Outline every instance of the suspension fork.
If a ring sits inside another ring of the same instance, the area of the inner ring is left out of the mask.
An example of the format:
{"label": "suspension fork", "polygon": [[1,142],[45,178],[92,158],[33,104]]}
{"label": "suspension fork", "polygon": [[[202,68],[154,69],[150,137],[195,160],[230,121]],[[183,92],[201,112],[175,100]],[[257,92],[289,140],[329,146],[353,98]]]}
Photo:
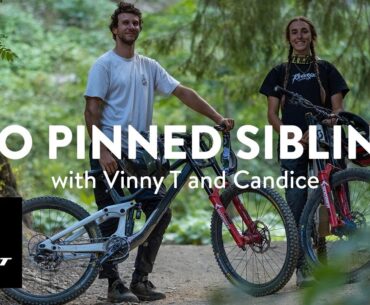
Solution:
{"label": "suspension fork", "polygon": [[257,233],[255,224],[245,208],[244,207],[240,200],[241,199],[237,196],[235,196],[232,200],[235,208],[238,212],[240,215],[243,221],[246,225],[248,228],[249,232],[253,233]]}
{"label": "suspension fork", "polygon": [[[332,231],[334,229],[335,229],[343,224],[337,217],[336,215],[336,211],[332,196],[332,190],[330,184],[330,176],[335,168],[332,164],[327,164],[323,170],[319,171],[318,176],[319,181],[320,185],[323,195],[324,204],[328,210],[329,212],[329,219]],[[339,199],[342,200],[342,197]]]}
{"label": "suspension fork", "polygon": [[249,234],[245,235],[240,234],[234,223],[233,223],[221,201],[219,191],[217,188],[213,188],[209,198],[214,207],[214,208],[229,231],[237,245],[241,248],[245,249],[245,244],[250,244],[261,241],[261,235],[256,231],[254,223],[249,215],[241,203],[238,197],[233,198],[233,203],[236,209],[242,218],[243,222],[247,225]]}
{"label": "suspension fork", "polygon": [[350,209],[350,205],[348,195],[350,193],[348,193],[345,185],[343,184],[342,184],[335,188],[335,193],[338,199],[339,203],[339,207],[341,210],[341,212],[346,219],[351,220],[352,220],[352,217]]}

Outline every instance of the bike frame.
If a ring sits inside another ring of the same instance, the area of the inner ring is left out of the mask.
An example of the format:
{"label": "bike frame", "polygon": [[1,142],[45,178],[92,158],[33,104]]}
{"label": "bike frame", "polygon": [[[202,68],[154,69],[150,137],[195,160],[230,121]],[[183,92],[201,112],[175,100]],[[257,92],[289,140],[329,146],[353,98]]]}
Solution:
{"label": "bike frame", "polygon": [[[331,231],[333,232],[340,227],[344,226],[346,224],[337,216],[337,207],[340,214],[344,216],[347,220],[351,221],[352,219],[349,206],[349,202],[344,185],[340,185],[337,189],[332,190],[330,180],[332,174],[340,170],[336,163],[335,159],[333,159],[333,139],[328,127],[317,120],[312,113],[307,113],[306,118],[308,125],[318,125],[322,127],[317,129],[317,141],[318,147],[323,146],[327,147],[329,152],[329,162],[321,159],[316,159],[315,162],[318,172],[316,173],[319,180],[319,183],[322,191],[324,204],[328,211],[329,215],[329,222],[331,227]],[[336,208],[332,195],[332,194],[339,200],[335,201],[338,203]]]}
{"label": "bike frame", "polygon": [[[180,173],[177,178],[177,187],[173,183],[164,197],[139,231],[130,236],[126,236],[126,231],[127,213],[142,204],[134,201],[136,197],[140,194],[141,190],[128,196],[120,196],[114,188],[107,190],[113,199],[114,203],[100,210],[60,232],[50,237],[38,245],[39,249],[60,252],[64,252],[64,259],[78,259],[90,255],[86,253],[99,252],[103,253],[107,251],[106,242],[97,242],[82,244],[69,244],[85,233],[85,229],[79,229],[86,226],[90,223],[95,222],[99,224],[111,218],[119,218],[118,226],[116,231],[112,236],[126,238],[130,249],[134,249],[141,244],[147,239],[170,205],[172,201],[185,184],[192,173],[195,173],[199,180],[204,176],[202,169],[211,167],[217,176],[222,176],[222,171],[214,157],[200,162],[193,160],[191,150],[191,136],[186,134],[176,134],[173,136],[184,139],[184,145],[179,148],[186,153],[186,159],[177,161],[171,166],[170,170],[174,170],[184,165]],[[246,244],[250,244],[260,242],[262,238],[250,216],[238,197],[233,198],[232,202],[241,217],[247,228],[245,235],[237,229],[222,203],[218,189],[205,185],[204,189],[208,195],[211,202],[214,208],[229,231],[236,243],[240,248],[244,249]],[[200,146],[203,151],[208,151],[207,146],[201,135]],[[62,244],[54,243],[69,234],[72,234],[65,239]],[[101,177],[104,177],[101,171]],[[103,181],[108,185],[105,179]]]}

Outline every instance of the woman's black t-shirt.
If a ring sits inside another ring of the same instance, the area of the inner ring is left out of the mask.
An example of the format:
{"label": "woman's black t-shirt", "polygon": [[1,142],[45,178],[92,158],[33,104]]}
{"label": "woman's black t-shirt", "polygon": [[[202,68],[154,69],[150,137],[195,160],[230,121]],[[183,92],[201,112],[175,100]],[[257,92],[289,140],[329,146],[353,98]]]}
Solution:
{"label": "woman's black t-shirt", "polygon": [[[340,92],[344,97],[349,90],[347,85],[343,77],[333,65],[326,61],[318,60],[320,79],[326,93],[326,98],[325,105],[322,104],[320,94],[320,87],[314,69],[314,64],[298,64],[292,63],[290,68],[289,77],[286,89],[298,93],[310,101],[315,105],[323,106],[329,109],[332,109],[331,100],[331,96]],[[299,127],[304,133],[308,128],[305,119],[305,115],[309,110],[299,105],[290,104],[287,96],[284,105],[282,108],[282,123],[285,125],[294,125]],[[286,62],[273,68],[268,74],[262,84],[259,92],[267,96],[273,96],[281,99],[282,94],[274,91],[275,86],[278,85],[283,87],[284,83]]]}

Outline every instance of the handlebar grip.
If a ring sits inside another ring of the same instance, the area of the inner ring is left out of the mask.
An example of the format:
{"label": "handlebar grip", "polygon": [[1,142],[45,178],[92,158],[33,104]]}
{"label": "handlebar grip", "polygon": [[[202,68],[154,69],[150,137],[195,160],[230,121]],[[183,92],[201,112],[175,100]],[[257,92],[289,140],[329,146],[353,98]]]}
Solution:
{"label": "handlebar grip", "polygon": [[277,85],[274,87],[274,91],[277,92],[279,92],[284,90],[281,86]]}
{"label": "handlebar grip", "polygon": [[337,114],[337,123],[335,124],[340,125],[351,125],[351,124],[347,117],[346,118],[346,114],[347,112],[342,111]]}
{"label": "handlebar grip", "polygon": [[218,131],[224,131],[226,129],[226,125],[224,123],[220,123],[222,124],[216,125],[213,127]]}
{"label": "handlebar grip", "polygon": [[292,92],[278,85],[274,87],[274,91],[277,92],[281,92],[285,94],[290,96],[294,96],[295,94]]}

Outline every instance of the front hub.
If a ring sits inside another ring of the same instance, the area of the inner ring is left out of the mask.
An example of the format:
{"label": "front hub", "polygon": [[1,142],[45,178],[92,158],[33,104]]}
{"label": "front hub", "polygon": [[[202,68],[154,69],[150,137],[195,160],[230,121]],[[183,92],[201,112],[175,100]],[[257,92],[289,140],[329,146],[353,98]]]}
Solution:
{"label": "front hub", "polygon": [[244,236],[248,238],[247,245],[248,243],[250,247],[254,252],[259,253],[263,253],[267,251],[270,247],[271,241],[271,237],[270,232],[267,226],[261,221],[258,220],[254,222],[255,226],[255,233],[249,233],[248,231],[244,232]]}

